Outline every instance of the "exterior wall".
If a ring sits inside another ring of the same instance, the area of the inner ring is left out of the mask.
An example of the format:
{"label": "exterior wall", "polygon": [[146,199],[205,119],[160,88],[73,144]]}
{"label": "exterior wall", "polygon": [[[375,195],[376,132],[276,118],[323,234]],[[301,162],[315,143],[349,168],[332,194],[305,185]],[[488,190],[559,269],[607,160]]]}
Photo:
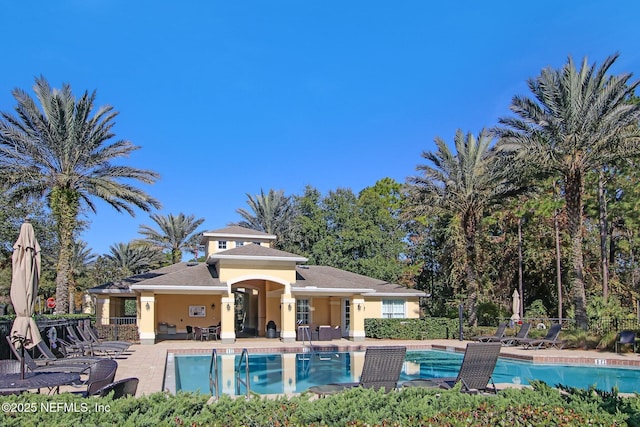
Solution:
{"label": "exterior wall", "polygon": [[226,282],[240,277],[251,276],[267,276],[276,278],[288,283],[294,283],[296,279],[295,262],[285,264],[281,263],[277,265],[248,265],[245,263],[240,263],[229,260],[224,260],[220,262],[219,278],[221,282]]}
{"label": "exterior wall", "polygon": [[[176,333],[186,333],[186,325],[193,326],[207,327],[218,324],[221,320],[221,311],[222,307],[220,295],[200,295],[160,294],[155,295],[156,303],[156,316],[154,328],[157,329],[157,324],[163,322],[176,325]],[[204,306],[206,317],[189,317],[189,306]],[[216,305],[212,310],[211,306],[212,304]]]}
{"label": "exterior wall", "polygon": [[[255,240],[251,239],[240,238],[236,239],[232,237],[224,238],[210,238],[205,246],[206,254],[208,256],[212,254],[220,252],[238,247],[236,242],[242,241],[244,245],[251,244],[258,244],[264,247],[270,247],[270,242],[267,240],[256,238]],[[220,241],[226,241],[226,249],[219,249],[218,245]]]}
{"label": "exterior wall", "polygon": [[310,299],[310,304],[312,309],[311,316],[311,320],[313,324],[320,325],[331,325],[331,308],[329,304],[329,297],[315,297]]}
{"label": "exterior wall", "polygon": [[[152,292],[142,292],[139,299],[141,303],[137,304],[140,308],[139,315],[139,321],[138,325],[141,344],[154,344],[156,335],[154,320],[156,317],[156,301]],[[149,309],[146,308],[148,304]]]}
{"label": "exterior wall", "polygon": [[420,318],[419,297],[380,297],[378,298],[367,298],[365,304],[365,318],[382,318],[382,300],[397,299],[405,300],[405,318]]}

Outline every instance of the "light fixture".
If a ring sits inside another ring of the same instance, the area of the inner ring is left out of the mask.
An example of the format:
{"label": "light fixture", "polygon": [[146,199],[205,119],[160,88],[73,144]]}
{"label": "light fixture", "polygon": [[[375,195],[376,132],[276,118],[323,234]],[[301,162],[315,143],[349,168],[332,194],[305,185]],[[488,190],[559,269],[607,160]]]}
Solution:
{"label": "light fixture", "polygon": [[146,303],[145,307],[148,312],[150,310],[150,306],[149,302],[146,302]]}
{"label": "light fixture", "polygon": [[230,303],[227,303],[227,311],[231,311],[231,308]]}
{"label": "light fixture", "polygon": [[357,305],[357,310],[360,311],[362,310],[362,305],[363,304],[359,303]]}
{"label": "light fixture", "polygon": [[290,302],[288,305],[288,311],[292,311],[292,305]]}
{"label": "light fixture", "polygon": [[215,303],[212,303],[211,305],[211,309],[214,310],[215,308]]}

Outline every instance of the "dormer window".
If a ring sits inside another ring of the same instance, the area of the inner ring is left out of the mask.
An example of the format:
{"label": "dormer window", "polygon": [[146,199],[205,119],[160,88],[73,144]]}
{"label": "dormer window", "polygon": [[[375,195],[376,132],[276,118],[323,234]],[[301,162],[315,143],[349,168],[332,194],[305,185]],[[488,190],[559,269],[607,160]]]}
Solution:
{"label": "dormer window", "polygon": [[227,247],[227,241],[218,241],[218,249],[226,249]]}
{"label": "dormer window", "polygon": [[237,248],[238,247],[245,245],[244,244],[244,242],[242,241],[236,241],[235,243]]}

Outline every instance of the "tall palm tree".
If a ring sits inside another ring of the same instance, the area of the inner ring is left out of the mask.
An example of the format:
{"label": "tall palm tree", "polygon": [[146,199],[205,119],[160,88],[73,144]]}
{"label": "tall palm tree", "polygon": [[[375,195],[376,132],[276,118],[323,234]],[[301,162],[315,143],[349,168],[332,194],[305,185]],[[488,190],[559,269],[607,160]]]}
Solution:
{"label": "tall palm tree", "polygon": [[248,199],[247,203],[253,212],[240,208],[235,211],[245,220],[230,225],[236,225],[256,230],[275,235],[277,238],[275,244],[277,247],[281,247],[283,242],[287,240],[292,228],[295,215],[295,210],[290,197],[285,196],[282,190],[276,191],[272,189],[265,195],[261,188],[261,194],[254,196],[247,194]]}
{"label": "tall palm tree", "polygon": [[515,193],[515,188],[498,174],[498,159],[490,147],[493,138],[486,130],[481,131],[478,138],[458,130],[454,138],[456,153],[452,152],[442,139],[435,137],[437,152],[423,152],[421,156],[431,163],[420,165],[416,169],[422,173],[409,179],[410,210],[415,214],[439,215],[447,219],[450,235],[456,246],[452,249],[457,252],[459,264],[452,269],[452,275],[463,283],[467,292],[467,310],[470,324],[477,325],[477,304],[479,288],[476,243],[483,215],[493,206]]}
{"label": "tall palm tree", "polygon": [[158,176],[155,172],[111,163],[117,159],[127,156],[138,148],[127,140],[110,141],[115,136],[112,130],[117,114],[111,106],[101,106],[94,112],[95,91],[90,94],[86,91],[77,99],[68,84],[63,84],[62,89],[52,89],[43,76],[35,79],[34,89],[39,106],[24,90],[14,89],[12,93],[17,102],[14,115],[4,112],[0,116],[0,178],[8,185],[8,195],[14,200],[45,197],[55,220],[59,237],[60,250],[57,264],[56,289],[57,301],[56,312],[65,313],[68,309],[68,288],[70,277],[74,238],[78,228],[78,218],[82,207],[87,207],[95,213],[94,199],[101,199],[116,209],[134,215],[134,207],[147,211],[154,207],[159,208],[161,203],[127,181],[132,180],[147,184],[154,183]]}
{"label": "tall palm tree", "polygon": [[599,69],[594,65],[589,66],[586,57],[578,70],[570,56],[566,65],[559,69],[545,68],[538,77],[529,79],[528,84],[534,98],[514,96],[510,107],[516,117],[501,118],[500,123],[505,126],[497,130],[501,137],[500,150],[512,153],[536,166],[539,170],[559,176],[562,182],[568,221],[568,232],[571,242],[572,267],[570,280],[576,320],[579,327],[587,328],[586,297],[583,261],[583,200],[585,175],[626,156],[638,154],[640,106],[627,102],[640,82],[629,82],[632,74],[609,75],[609,70],[617,58],[617,54],[607,58]]}
{"label": "tall palm tree", "polygon": [[191,250],[199,245],[200,232],[195,230],[204,222],[203,218],[196,219],[194,215],[185,216],[182,212],[176,216],[169,214],[165,216],[154,214],[150,216],[160,229],[159,231],[146,225],[140,225],[139,233],[146,237],[140,241],[160,250],[169,250],[171,253],[171,259],[173,264],[181,262],[183,249]]}

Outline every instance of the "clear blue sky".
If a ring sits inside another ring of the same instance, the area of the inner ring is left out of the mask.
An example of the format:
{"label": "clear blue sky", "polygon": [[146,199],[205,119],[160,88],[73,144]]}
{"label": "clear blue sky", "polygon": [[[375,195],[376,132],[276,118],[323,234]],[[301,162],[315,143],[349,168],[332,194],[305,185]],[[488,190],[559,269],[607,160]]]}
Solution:
{"label": "clear blue sky", "polygon": [[[109,104],[120,112],[115,129],[117,136],[142,147],[126,162],[132,166],[156,170],[162,177],[157,184],[144,188],[163,203],[162,214],[183,212],[205,218],[205,229],[217,229],[239,219],[235,209],[246,206],[247,195],[271,188],[298,195],[308,183],[324,193],[343,186],[357,192],[386,176],[402,182],[415,172],[422,150],[433,150],[434,136],[451,142],[457,128],[477,134],[483,127],[492,127],[506,114],[512,95],[527,95],[526,80],[547,66],[561,67],[570,54],[579,62],[584,56],[599,63],[614,52],[622,53],[614,72],[632,72],[640,78],[640,28],[637,24],[640,3],[589,1],[458,1],[454,2],[307,0],[190,1],[86,0],[26,1],[5,0],[0,3],[0,33],[3,41],[0,56],[0,111],[13,111],[15,103],[10,91],[17,86],[33,94],[34,77],[43,74],[54,88],[68,82],[76,93],[97,90],[98,105]],[[110,245],[135,239],[139,224],[154,225],[145,212],[139,212],[134,219],[99,202],[97,215],[89,215],[90,229],[81,236],[98,255],[107,252]]]}

